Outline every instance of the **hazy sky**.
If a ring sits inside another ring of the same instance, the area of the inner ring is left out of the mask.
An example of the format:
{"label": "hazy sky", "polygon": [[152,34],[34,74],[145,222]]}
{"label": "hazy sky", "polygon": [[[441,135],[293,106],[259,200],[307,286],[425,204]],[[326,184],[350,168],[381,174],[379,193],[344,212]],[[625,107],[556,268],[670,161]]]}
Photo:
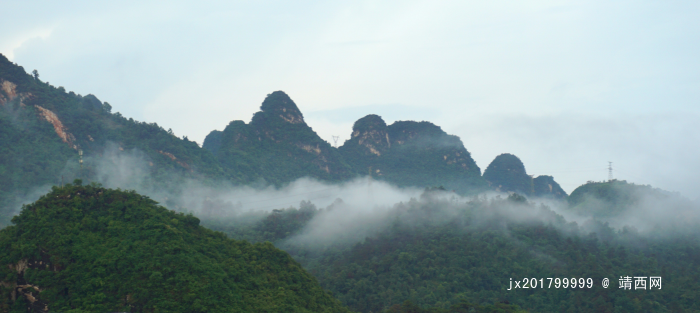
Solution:
{"label": "hazy sky", "polygon": [[607,179],[607,162],[612,160],[616,178],[680,192],[696,200],[700,181],[700,1],[224,1],[115,1],[7,1],[2,4],[0,52],[29,71],[37,68],[41,79],[84,95],[92,93],[124,115],[142,121],[154,122],[200,143],[212,129],[222,129],[233,119],[249,121],[266,95],[276,90],[286,91],[302,110],[308,124],[329,142],[334,134],[348,140],[353,122],[366,114],[380,114],[388,124],[396,120],[427,120],[460,137],[482,170],[500,153],[513,153],[522,159],[530,175],[552,174],[567,192],[589,180]]}

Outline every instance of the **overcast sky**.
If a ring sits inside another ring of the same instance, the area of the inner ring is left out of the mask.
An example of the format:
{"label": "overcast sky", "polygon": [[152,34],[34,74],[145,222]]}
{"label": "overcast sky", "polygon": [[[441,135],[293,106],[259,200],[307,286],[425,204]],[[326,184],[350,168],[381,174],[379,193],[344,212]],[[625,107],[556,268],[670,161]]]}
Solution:
{"label": "overcast sky", "polygon": [[309,125],[330,143],[334,134],[348,140],[353,122],[368,114],[379,114],[388,123],[398,120],[427,120],[460,137],[482,170],[500,153],[513,153],[522,159],[529,174],[553,176],[568,193],[588,180],[607,180],[607,162],[612,160],[615,178],[680,192],[692,199],[698,198],[700,176],[700,1],[206,1],[7,1],[2,3],[0,52],[29,71],[37,68],[41,79],[83,95],[93,94],[127,117],[155,123],[200,143],[212,129],[222,129],[232,120],[249,121],[267,94],[279,89],[287,92],[303,112]]}

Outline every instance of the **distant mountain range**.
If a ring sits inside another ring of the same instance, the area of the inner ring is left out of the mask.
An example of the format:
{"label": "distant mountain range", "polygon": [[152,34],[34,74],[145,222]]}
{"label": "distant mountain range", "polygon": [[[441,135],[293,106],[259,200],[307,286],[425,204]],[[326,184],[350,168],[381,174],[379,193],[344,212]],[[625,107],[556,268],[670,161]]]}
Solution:
{"label": "distant mountain range", "polygon": [[92,95],[82,96],[51,85],[29,74],[20,66],[0,55],[0,204],[6,224],[11,210],[28,198],[37,198],[31,194],[37,189],[45,191],[48,187],[81,178],[87,181],[99,181],[103,173],[99,170],[109,152],[124,153],[137,151],[148,165],[146,170],[151,178],[140,183],[176,190],[183,179],[191,178],[210,182],[227,181],[235,185],[281,186],[305,176],[328,182],[341,182],[357,177],[368,176],[400,186],[427,187],[442,187],[463,194],[475,194],[489,189],[504,192],[519,192],[527,195],[565,198],[566,194],[550,176],[542,176],[534,179],[527,175],[517,157],[506,154],[497,157],[482,176],[481,171],[459,138],[446,133],[439,127],[429,122],[399,121],[387,126],[380,116],[370,114],[358,120],[353,127],[351,138],[337,149],[322,139],[305,122],[302,113],[292,99],[280,90],[268,95],[249,124],[239,120],[233,121],[221,131],[215,130],[208,135],[201,147],[186,137],[180,138],[154,123],[139,122],[112,112],[112,106]]}

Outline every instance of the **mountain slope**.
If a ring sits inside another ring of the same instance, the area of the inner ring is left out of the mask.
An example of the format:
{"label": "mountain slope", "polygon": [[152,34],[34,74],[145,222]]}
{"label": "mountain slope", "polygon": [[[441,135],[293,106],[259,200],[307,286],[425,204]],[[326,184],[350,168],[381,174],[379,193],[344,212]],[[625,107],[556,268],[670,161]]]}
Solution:
{"label": "mountain slope", "polygon": [[[70,181],[78,177],[93,180],[99,179],[97,165],[105,154],[108,147],[112,145],[117,153],[139,150],[148,165],[147,171],[156,178],[153,182],[159,181],[158,177],[177,175],[183,177],[194,177],[204,179],[225,178],[223,171],[212,154],[185,138],[181,139],[154,123],[144,123],[125,118],[119,113],[111,113],[112,106],[92,95],[82,96],[51,85],[27,74],[24,69],[0,55],[0,223],[5,225],[7,216],[14,213],[10,211],[32,188],[60,184],[61,180]],[[78,162],[80,149],[85,160],[82,171]]]}
{"label": "mountain slope", "polygon": [[35,203],[25,207],[20,215],[12,219],[15,224],[0,231],[0,294],[0,312],[38,312],[75,310],[97,312],[119,311],[142,312],[347,312],[338,302],[320,288],[314,278],[308,274],[286,253],[273,247],[270,243],[253,244],[228,239],[222,234],[200,227],[198,218],[166,210],[148,198],[135,193],[90,186],[68,186],[54,189]]}
{"label": "mountain slope", "polygon": [[666,220],[673,218],[694,220],[698,215],[694,203],[678,194],[666,191],[646,185],[639,185],[625,181],[614,180],[603,182],[589,182],[575,189],[567,199],[572,210],[581,214],[590,215],[597,218],[608,218],[632,215],[638,217],[648,215],[662,208],[664,213],[652,220],[659,221]]}
{"label": "mountain slope", "polygon": [[464,193],[473,193],[483,190],[486,185],[481,176],[480,170],[458,137],[446,134],[440,127],[428,122],[398,121],[389,126],[378,115],[368,115],[355,122],[351,138],[338,149],[358,174],[371,173],[373,178],[390,182],[399,186],[415,186],[420,187],[441,186]]}
{"label": "mountain slope", "polygon": [[553,178],[554,177],[546,175],[542,175],[533,179],[533,195],[540,197],[547,197],[557,199],[567,199],[567,194],[561,187]]}
{"label": "mountain slope", "polygon": [[242,121],[233,121],[222,131],[212,131],[205,139],[203,147],[215,154],[222,166],[236,178],[248,183],[260,180],[279,185],[307,176],[328,181],[338,181],[350,178],[353,174],[338,152],[322,139],[305,123],[301,112],[289,96],[280,90],[268,95],[262,104],[259,112],[255,113],[250,123],[246,124]]}

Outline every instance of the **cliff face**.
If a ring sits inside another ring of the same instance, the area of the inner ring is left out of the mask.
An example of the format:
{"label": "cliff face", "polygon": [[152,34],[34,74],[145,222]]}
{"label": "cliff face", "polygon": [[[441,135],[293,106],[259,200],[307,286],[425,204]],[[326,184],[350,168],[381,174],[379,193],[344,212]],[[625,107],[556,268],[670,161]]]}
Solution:
{"label": "cliff face", "polygon": [[339,153],[313,131],[305,122],[302,114],[290,97],[282,91],[277,91],[268,95],[262,104],[259,112],[255,113],[249,125],[241,121],[233,121],[222,131],[212,131],[205,140],[203,147],[214,153],[221,164],[238,181],[244,183],[260,180],[275,184],[283,184],[305,176],[331,181],[338,181],[352,177],[351,169],[342,159]]}
{"label": "cliff face", "polygon": [[345,149],[349,148],[354,144],[358,149],[357,153],[370,157],[373,155],[378,157],[387,152],[391,147],[391,143],[388,132],[388,127],[381,117],[371,114],[373,115],[368,115],[355,122],[351,136],[351,140],[344,145]]}
{"label": "cliff face", "polygon": [[422,187],[441,186],[464,193],[481,191],[485,186],[479,169],[458,137],[446,134],[440,127],[428,122],[399,121],[388,126],[378,115],[369,115],[360,119],[354,124],[351,138],[340,147],[339,151],[356,172],[361,174],[370,173],[376,179],[384,180],[402,186],[413,186]]}

